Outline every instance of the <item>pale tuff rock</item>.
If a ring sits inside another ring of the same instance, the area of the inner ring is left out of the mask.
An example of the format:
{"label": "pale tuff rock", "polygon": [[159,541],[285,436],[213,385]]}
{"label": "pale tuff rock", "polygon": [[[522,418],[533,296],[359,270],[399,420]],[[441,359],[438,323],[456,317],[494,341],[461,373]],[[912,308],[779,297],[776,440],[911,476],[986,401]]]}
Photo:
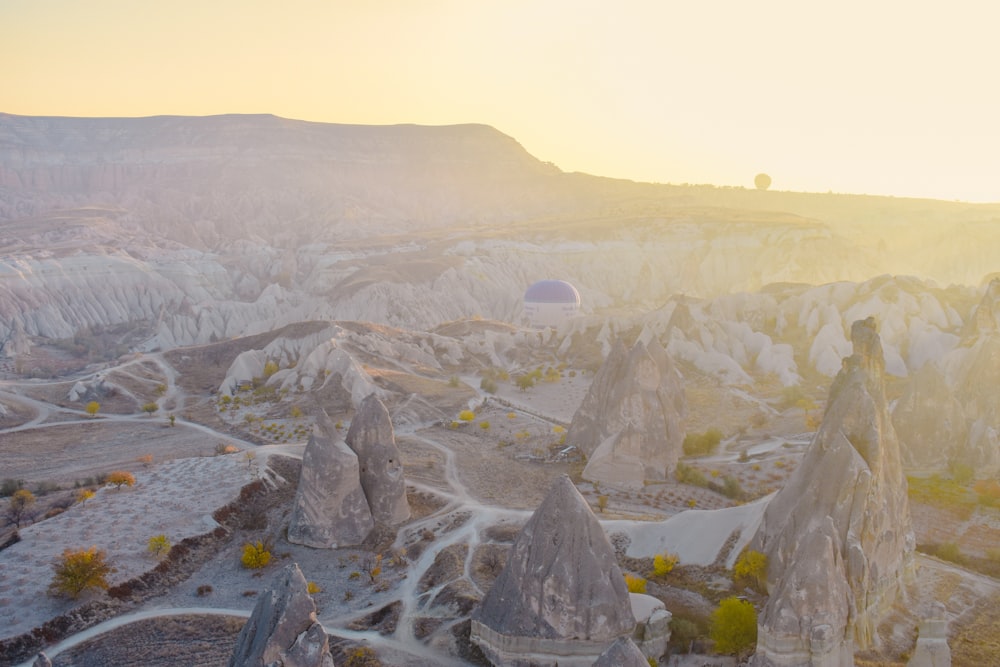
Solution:
{"label": "pale tuff rock", "polygon": [[911,658],[907,663],[907,667],[951,667],[951,652],[947,641],[948,625],[944,605],[937,601],[932,606],[929,612],[920,623],[917,643]]}
{"label": "pale tuff rock", "polygon": [[334,667],[327,636],[323,628],[317,621],[315,604],[307,591],[307,583],[297,564],[292,563],[283,570],[268,589],[260,595],[250,617],[238,636],[235,649],[228,663],[229,667]]}
{"label": "pale tuff rock", "polygon": [[616,640],[598,657],[597,661],[593,663],[593,667],[648,667],[649,663],[644,655],[630,638],[622,637]]}
{"label": "pale tuff rock", "polygon": [[959,461],[975,468],[979,475],[995,474],[1000,468],[1000,408],[996,399],[997,389],[1000,384],[1000,279],[995,279],[990,284],[976,311],[974,321],[978,336],[965,356],[957,383],[956,396],[965,409],[965,415],[969,421],[968,438],[958,457]]}
{"label": "pale tuff rock", "polygon": [[361,544],[375,525],[360,481],[358,456],[342,440],[315,434],[309,439],[303,455],[301,474],[288,530],[288,541],[316,548],[332,548]]}
{"label": "pale tuff rock", "polygon": [[630,635],[636,625],[629,596],[611,544],[585,501],[568,478],[564,476],[557,481],[515,540],[506,565],[472,617],[472,638],[495,665],[514,665],[528,659],[535,665],[590,666],[613,640]]}
{"label": "pale tuff rock", "polygon": [[671,633],[669,625],[673,615],[667,610],[663,602],[656,598],[645,594],[630,593],[630,600],[633,613],[636,620],[636,626],[632,635],[632,641],[644,656],[657,660],[666,653]]}
{"label": "pale tuff rock", "polygon": [[903,466],[906,470],[925,471],[945,471],[964,448],[968,430],[965,413],[962,405],[951,392],[943,375],[935,364],[929,362],[914,374],[902,396],[892,409],[892,421],[899,440]]}
{"label": "pale tuff rock", "polygon": [[621,487],[641,487],[645,479],[666,479],[676,465],[684,437],[683,420],[687,411],[682,380],[668,354],[654,336],[647,345],[639,340],[629,351],[619,338],[596,375],[587,395],[574,416],[566,440],[567,444],[576,446],[588,457],[589,462],[583,474],[586,479]]}
{"label": "pale tuff rock", "polygon": [[51,661],[44,652],[38,654],[35,661],[32,663],[32,667],[52,667],[52,663]]}
{"label": "pale tuff rock", "polygon": [[873,317],[852,324],[853,355],[844,359],[843,367],[833,383],[824,419],[800,466],[769,504],[751,548],[765,553],[769,560],[768,585],[770,597],[761,615],[755,665],[784,667],[805,665],[830,667],[852,665],[854,648],[865,649],[876,643],[876,625],[912,571],[913,536],[897,438],[890,419],[884,391],[884,360]]}
{"label": "pale tuff rock", "polygon": [[355,414],[346,438],[346,443],[357,456],[360,468],[360,482],[375,522],[388,525],[395,525],[405,521],[411,516],[406,494],[406,488],[400,452],[396,446],[392,422],[387,407],[373,394],[365,398]]}

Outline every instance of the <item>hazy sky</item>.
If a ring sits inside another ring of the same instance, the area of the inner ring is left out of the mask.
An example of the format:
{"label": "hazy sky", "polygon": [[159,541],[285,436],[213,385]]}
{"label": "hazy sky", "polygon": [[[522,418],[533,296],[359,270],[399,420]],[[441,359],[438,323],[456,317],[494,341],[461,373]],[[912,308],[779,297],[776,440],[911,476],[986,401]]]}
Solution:
{"label": "hazy sky", "polygon": [[847,192],[1000,202],[1000,6],[988,0],[909,1],[703,0],[211,0],[0,0],[0,112],[35,115],[135,116],[165,114],[268,113],[307,120],[350,123],[489,124],[518,140],[533,155],[567,170],[648,181],[749,186],[760,170],[773,176],[773,189]]}

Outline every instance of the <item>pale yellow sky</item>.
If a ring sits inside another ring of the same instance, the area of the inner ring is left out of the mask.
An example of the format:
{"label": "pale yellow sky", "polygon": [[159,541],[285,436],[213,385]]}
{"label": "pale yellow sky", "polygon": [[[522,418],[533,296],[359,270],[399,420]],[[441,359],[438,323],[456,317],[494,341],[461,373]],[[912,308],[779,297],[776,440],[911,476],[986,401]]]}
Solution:
{"label": "pale yellow sky", "polygon": [[646,181],[748,186],[760,170],[773,176],[773,189],[884,194],[1000,202],[1000,40],[996,35],[1000,6],[988,1],[858,0],[824,3],[801,0],[620,0],[614,3],[591,0],[0,0],[0,112],[32,115],[136,116],[164,114],[271,113],[290,118],[339,123],[486,123],[517,139],[533,155],[567,170]]}

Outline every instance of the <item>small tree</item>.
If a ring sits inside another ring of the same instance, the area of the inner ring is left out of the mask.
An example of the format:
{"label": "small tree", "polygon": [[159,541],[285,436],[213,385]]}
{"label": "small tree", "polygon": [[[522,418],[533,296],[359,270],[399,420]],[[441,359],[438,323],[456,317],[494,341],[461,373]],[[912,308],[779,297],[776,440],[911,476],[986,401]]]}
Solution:
{"label": "small tree", "polygon": [[734,581],[739,584],[749,585],[758,591],[764,592],[766,588],[767,569],[768,565],[767,556],[759,551],[746,549],[739,556],[734,565],[733,575]]}
{"label": "small tree", "polygon": [[624,577],[628,591],[632,593],[645,593],[647,583],[645,578],[630,574],[625,574]]}
{"label": "small tree", "polygon": [[658,554],[654,556],[653,571],[653,575],[661,577],[670,573],[678,562],[680,557],[675,554],[665,553],[663,554]]}
{"label": "small tree", "polygon": [[64,550],[62,556],[58,558],[53,566],[54,576],[49,588],[50,594],[58,596],[67,596],[73,599],[78,598],[83,592],[91,589],[98,590],[106,590],[108,586],[107,577],[116,570],[107,561],[106,553],[93,546],[88,549]]}
{"label": "small tree", "polygon": [[516,378],[515,382],[518,387],[521,391],[526,391],[530,388],[534,386],[535,382],[535,378],[530,374],[522,374]]}
{"label": "small tree", "polygon": [[458,418],[461,421],[466,422],[470,422],[475,419],[475,413],[470,410],[464,410],[459,413]]}
{"label": "small tree", "polygon": [[710,636],[714,643],[716,652],[731,655],[742,655],[753,649],[757,640],[757,616],[756,611],[750,602],[733,597],[721,600],[719,607],[712,613]]}
{"label": "small tree", "polygon": [[166,535],[161,534],[149,538],[147,545],[147,550],[155,557],[159,559],[167,555],[172,545]]}
{"label": "small tree", "polygon": [[95,417],[100,408],[100,404],[96,401],[91,401],[85,406],[85,410],[91,417]]}
{"label": "small tree", "polygon": [[106,484],[115,486],[116,490],[120,490],[122,486],[132,487],[135,483],[135,478],[129,471],[113,471],[106,477]]}
{"label": "small tree", "polygon": [[597,496],[597,505],[600,512],[604,513],[607,507],[609,499],[608,495],[602,494]]}
{"label": "small tree", "polygon": [[148,415],[152,416],[152,414],[156,412],[159,408],[158,404],[154,401],[150,401],[142,406],[142,410],[146,412]]}
{"label": "small tree", "polygon": [[171,427],[175,426],[175,424],[176,418],[174,414],[170,414],[168,417],[168,420]]}
{"label": "small tree", "polygon": [[270,562],[271,554],[266,544],[259,540],[255,543],[248,543],[244,545],[241,560],[243,567],[249,569],[259,569],[264,567]]}
{"label": "small tree", "polygon": [[92,489],[84,488],[78,491],[76,495],[76,502],[83,504],[88,500],[94,497],[95,493]]}
{"label": "small tree", "polygon": [[265,379],[269,378],[280,369],[277,363],[273,361],[269,361],[265,363],[263,371],[263,375]]}
{"label": "small tree", "polygon": [[767,190],[770,186],[772,182],[771,178],[768,174],[764,173],[758,173],[754,178],[754,184],[757,189],[762,191]]}
{"label": "small tree", "polygon": [[15,527],[20,528],[22,522],[31,519],[36,498],[32,492],[26,489],[18,489],[10,496],[7,514],[9,521],[15,525]]}

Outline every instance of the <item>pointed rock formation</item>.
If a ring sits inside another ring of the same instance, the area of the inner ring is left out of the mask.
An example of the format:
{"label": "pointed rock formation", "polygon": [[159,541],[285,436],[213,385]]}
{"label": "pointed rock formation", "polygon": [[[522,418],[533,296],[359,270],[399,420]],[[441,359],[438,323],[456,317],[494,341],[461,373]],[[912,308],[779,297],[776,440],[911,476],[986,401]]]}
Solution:
{"label": "pointed rock formation", "polygon": [[315,604],[307,591],[307,583],[297,564],[292,563],[283,570],[268,589],[259,597],[252,613],[238,636],[234,651],[228,663],[229,667],[334,667],[327,636],[322,626],[317,622]]}
{"label": "pointed rock formation", "polygon": [[593,667],[648,667],[649,663],[644,655],[630,638],[621,637],[616,640],[598,657],[597,661],[593,663]]}
{"label": "pointed rock formation", "polygon": [[590,460],[583,474],[586,479],[620,487],[641,487],[645,479],[666,479],[679,459],[684,436],[683,421],[686,414],[686,404],[682,380],[671,359],[657,339],[653,337],[647,345],[638,340],[630,351],[619,338],[595,377],[587,395],[572,420],[566,442],[580,449]]}
{"label": "pointed rock formation", "polygon": [[32,663],[32,667],[52,667],[52,662],[43,651],[37,656],[35,661]]}
{"label": "pointed rock formation", "polygon": [[395,442],[393,426],[388,410],[374,393],[363,400],[353,419],[345,441],[357,456],[360,468],[360,482],[365,494],[375,523],[397,525],[409,519],[410,514],[400,453]]}
{"label": "pointed rock formation", "polygon": [[472,613],[472,637],[495,666],[530,663],[534,665],[591,666],[611,641],[631,634],[635,626],[629,594],[609,540],[586,502],[567,476],[562,476],[555,484],[515,540],[506,565],[478,608]]}
{"label": "pointed rock formation", "polygon": [[769,556],[768,586],[770,597],[760,617],[755,666],[852,665],[854,647],[869,648],[876,640],[875,631],[878,621],[912,571],[913,536],[897,438],[891,422],[884,391],[884,360],[873,317],[852,324],[853,355],[844,359],[842,369],[832,384],[826,414],[798,469],[768,505],[762,524],[750,547]]}
{"label": "pointed rock formation", "polygon": [[343,441],[315,433],[309,440],[303,454],[301,475],[295,498],[287,535],[290,542],[316,548],[332,548],[361,544],[374,527],[374,521],[360,481],[358,456]]}
{"label": "pointed rock formation", "polygon": [[963,406],[952,393],[943,375],[934,363],[927,363],[912,376],[906,389],[892,410],[892,422],[899,439],[903,466],[907,470],[930,472],[944,471],[958,457],[965,445],[968,428]]}

